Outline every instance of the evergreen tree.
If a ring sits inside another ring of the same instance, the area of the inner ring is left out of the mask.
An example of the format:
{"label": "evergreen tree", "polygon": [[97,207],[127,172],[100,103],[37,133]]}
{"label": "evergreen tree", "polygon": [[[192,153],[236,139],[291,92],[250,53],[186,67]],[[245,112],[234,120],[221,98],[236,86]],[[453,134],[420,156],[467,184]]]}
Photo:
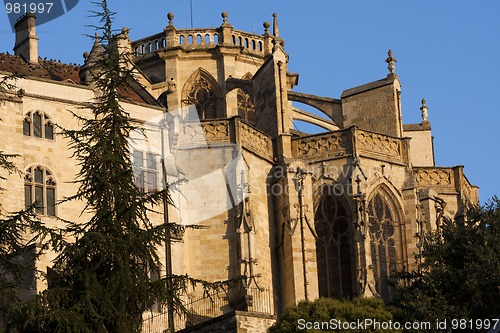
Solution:
{"label": "evergreen tree", "polygon": [[117,35],[112,28],[113,13],[108,9],[107,2],[102,0],[101,11],[95,13],[103,26],[98,28],[102,53],[94,64],[93,80],[99,95],[89,106],[93,116],[89,119],[76,115],[82,126],[77,130],[63,130],[64,136],[69,139],[75,157],[79,162],[80,170],[76,181],[80,188],[74,196],[65,200],[65,204],[74,201],[83,201],[85,205],[83,217],[90,216],[88,220],[82,223],[66,222],[65,237],[52,242],[52,247],[58,254],[54,262],[48,288],[18,312],[18,326],[21,332],[121,332],[140,332],[143,312],[151,308],[155,302],[160,301],[179,313],[185,310],[180,296],[191,286],[202,282],[204,289],[217,288],[218,284],[211,284],[185,276],[170,275],[155,281],[150,281],[149,270],[158,270],[161,265],[157,252],[171,233],[178,232],[181,227],[173,223],[154,225],[148,216],[154,208],[170,200],[167,190],[149,193],[144,192],[135,185],[130,153],[129,137],[136,128],[129,113],[120,105],[123,98],[121,93],[134,79],[133,71],[127,65],[127,58],[118,50],[113,42]]}
{"label": "evergreen tree", "polygon": [[[403,311],[398,314],[402,320],[434,321],[439,320],[464,319],[470,320],[499,318],[500,309],[500,200],[495,197],[483,208],[474,208],[469,211],[466,219],[446,220],[440,230],[427,235],[422,255],[422,261],[421,270],[413,272],[405,276],[406,286],[399,288],[395,305]],[[482,332],[486,327],[473,326]]]}

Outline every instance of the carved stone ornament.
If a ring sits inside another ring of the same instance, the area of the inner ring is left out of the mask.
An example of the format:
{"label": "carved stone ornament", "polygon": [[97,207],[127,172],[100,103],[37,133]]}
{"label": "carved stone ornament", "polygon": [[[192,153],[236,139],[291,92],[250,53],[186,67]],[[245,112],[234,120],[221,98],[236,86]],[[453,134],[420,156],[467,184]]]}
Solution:
{"label": "carved stone ornament", "polygon": [[333,156],[342,156],[346,154],[348,145],[346,133],[329,133],[321,136],[317,136],[301,139],[296,141],[297,149],[297,157],[301,158],[328,157]]}
{"label": "carved stone ornament", "polygon": [[431,169],[429,170],[419,170],[415,172],[416,181],[419,186],[450,186],[451,184],[451,170],[439,169]]}

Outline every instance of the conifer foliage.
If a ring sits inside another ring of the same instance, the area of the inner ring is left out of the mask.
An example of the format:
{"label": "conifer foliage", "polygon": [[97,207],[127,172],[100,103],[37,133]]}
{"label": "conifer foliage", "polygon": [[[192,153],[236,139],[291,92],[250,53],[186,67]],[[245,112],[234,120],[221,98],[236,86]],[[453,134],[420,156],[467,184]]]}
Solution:
{"label": "conifer foliage", "polygon": [[453,319],[462,319],[469,322],[469,331],[483,331],[494,326],[487,327],[485,320],[492,320],[500,315],[500,200],[494,196],[484,207],[475,207],[469,210],[466,218],[457,218],[453,220],[445,220],[439,231],[431,232],[427,237],[422,254],[422,264],[420,270],[409,273],[405,276],[404,284],[398,290],[395,305],[402,310],[398,313],[402,320],[414,320],[425,321],[448,320],[448,324]]}
{"label": "conifer foliage", "polygon": [[[162,264],[156,252],[164,243],[167,235],[180,227],[172,223],[156,225],[147,216],[164,201],[170,201],[167,190],[144,194],[135,184],[130,152],[130,134],[137,129],[129,113],[123,108],[120,102],[123,98],[120,93],[134,78],[133,71],[127,63],[127,58],[113,42],[117,35],[112,28],[113,13],[108,9],[107,1],[100,2],[101,10],[95,13],[102,26],[97,28],[102,50],[98,59],[94,59],[92,78],[99,95],[89,106],[93,116],[87,118],[76,115],[81,125],[78,130],[62,130],[68,140],[81,169],[76,180],[80,188],[74,196],[66,199],[64,205],[79,200],[86,204],[82,215],[87,221],[83,223],[65,222],[64,238],[51,243],[57,254],[49,281],[49,288],[18,312],[18,321],[22,332],[121,332],[141,332],[142,316],[157,301],[168,304],[178,312],[184,311],[180,297],[187,288],[199,282],[186,276],[169,276],[153,281],[149,278],[149,271],[159,269]],[[204,287],[212,286],[204,283]]]}

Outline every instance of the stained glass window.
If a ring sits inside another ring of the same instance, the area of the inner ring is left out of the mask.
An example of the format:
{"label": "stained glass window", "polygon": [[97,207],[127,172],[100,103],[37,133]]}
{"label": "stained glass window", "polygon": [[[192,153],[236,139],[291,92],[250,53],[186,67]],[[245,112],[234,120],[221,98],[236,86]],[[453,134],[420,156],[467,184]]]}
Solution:
{"label": "stained glass window", "polygon": [[352,237],[350,225],[345,209],[336,196],[328,191],[329,187],[323,187],[323,193],[316,211],[315,218],[315,227],[318,237],[316,241],[316,247],[319,289],[319,293],[320,297],[350,297],[354,296],[353,285],[352,246]]}
{"label": "stained glass window", "polygon": [[385,301],[389,301],[391,297],[392,291],[389,282],[394,277],[397,270],[397,253],[396,249],[397,239],[397,231],[399,227],[399,223],[395,219],[394,214],[391,210],[386,198],[379,193],[377,193],[368,205],[370,232],[371,255],[374,274],[376,285],[376,290]]}

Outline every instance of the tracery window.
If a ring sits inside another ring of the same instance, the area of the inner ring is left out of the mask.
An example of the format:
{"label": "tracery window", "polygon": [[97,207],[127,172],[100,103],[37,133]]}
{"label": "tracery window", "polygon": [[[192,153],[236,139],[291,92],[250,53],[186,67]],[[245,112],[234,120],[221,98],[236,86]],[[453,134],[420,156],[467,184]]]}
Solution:
{"label": "tracery window", "polygon": [[137,187],[141,190],[145,192],[153,192],[158,190],[157,181],[158,176],[157,167],[157,163],[158,155],[149,152],[145,152],[137,150],[134,150],[132,155],[133,163],[134,180]]}
{"label": "tracery window", "polygon": [[25,176],[25,208],[28,209],[35,203],[35,213],[42,215],[52,216],[56,216],[56,182],[51,172],[47,169],[41,166],[35,166],[37,167],[32,167],[27,170]]}
{"label": "tracery window", "polygon": [[39,138],[43,138],[51,140],[54,140],[54,125],[52,121],[48,115],[39,111],[29,112],[25,117],[23,123],[23,134],[26,136],[30,136]]}
{"label": "tracery window", "polygon": [[212,79],[209,74],[199,70],[189,78],[184,87],[182,94],[182,101],[183,105],[195,105],[199,119],[213,119],[217,117],[217,111],[220,107],[221,98],[217,92],[215,80]]}
{"label": "tracery window", "polygon": [[319,297],[350,297],[354,296],[353,287],[352,244],[352,237],[350,225],[345,209],[342,205],[337,197],[328,191],[329,187],[323,187],[323,193],[316,211],[315,218],[315,228],[318,236],[316,242],[317,267],[318,271]]}
{"label": "tracery window", "polygon": [[255,122],[255,111],[253,102],[250,95],[246,93],[243,89],[238,89],[237,92],[237,97],[238,115],[243,119],[252,124],[256,123]]}
{"label": "tracery window", "polygon": [[387,199],[378,192],[370,201],[368,205],[370,238],[372,263],[377,291],[386,302],[390,300],[392,289],[388,282],[394,277],[397,270],[397,247],[399,224],[395,215],[391,210]]}

